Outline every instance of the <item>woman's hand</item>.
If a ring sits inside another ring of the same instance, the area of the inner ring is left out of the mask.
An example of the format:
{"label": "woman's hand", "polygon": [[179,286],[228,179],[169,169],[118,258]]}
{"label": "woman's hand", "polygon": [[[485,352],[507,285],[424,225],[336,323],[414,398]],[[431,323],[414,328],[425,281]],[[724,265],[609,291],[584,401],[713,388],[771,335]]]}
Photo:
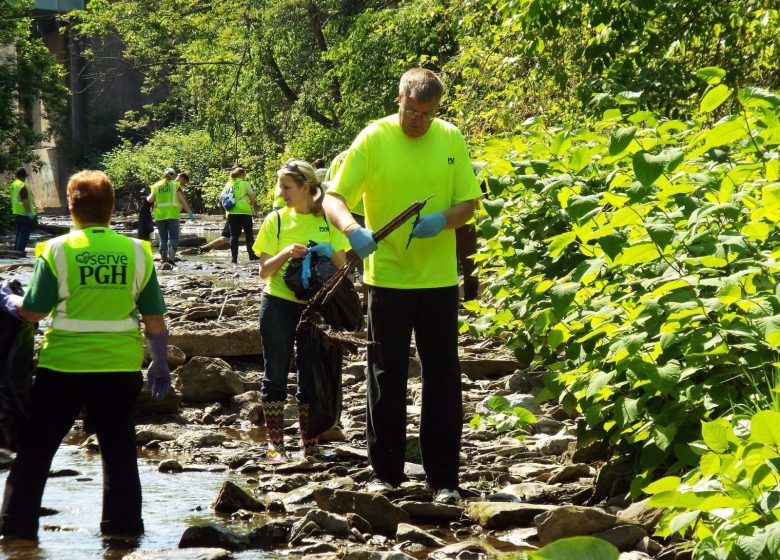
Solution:
{"label": "woman's hand", "polygon": [[294,243],[285,248],[285,253],[289,259],[296,258],[301,258],[305,257],[309,250],[305,246],[300,244]]}

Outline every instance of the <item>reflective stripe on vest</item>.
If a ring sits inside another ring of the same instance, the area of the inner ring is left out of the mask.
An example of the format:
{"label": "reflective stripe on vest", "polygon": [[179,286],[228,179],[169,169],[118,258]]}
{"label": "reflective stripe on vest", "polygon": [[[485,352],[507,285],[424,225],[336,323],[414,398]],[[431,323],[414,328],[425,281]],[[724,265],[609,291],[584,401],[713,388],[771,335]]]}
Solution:
{"label": "reflective stripe on vest", "polygon": [[[131,316],[124,319],[114,320],[95,320],[75,319],[67,317],[66,300],[70,295],[68,277],[69,271],[64,246],[67,240],[67,236],[49,241],[49,245],[57,269],[58,294],[60,299],[50,325],[52,329],[74,332],[122,332],[136,329],[140,326],[138,316]],[[135,273],[131,287],[131,294],[135,301],[143,285],[147,263],[143,243],[136,239],[130,239],[133,246],[135,260],[134,265]]]}

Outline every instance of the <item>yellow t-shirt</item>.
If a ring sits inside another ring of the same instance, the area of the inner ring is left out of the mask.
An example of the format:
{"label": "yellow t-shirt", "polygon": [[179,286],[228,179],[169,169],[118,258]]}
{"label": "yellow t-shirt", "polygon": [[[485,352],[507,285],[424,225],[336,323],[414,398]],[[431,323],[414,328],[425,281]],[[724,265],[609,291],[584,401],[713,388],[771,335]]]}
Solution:
{"label": "yellow t-shirt", "polygon": [[[341,251],[349,248],[349,244],[345,236],[328,222],[324,216],[316,216],[312,214],[299,214],[293,208],[286,207],[267,215],[263,222],[253,248],[254,252],[259,255],[263,253],[273,256],[286,247],[294,243],[307,245],[310,240],[319,243],[329,243],[335,251]],[[267,294],[284,299],[300,303],[307,302],[297,299],[294,294],[285,284],[283,274],[289,264],[289,260],[270,279],[265,289]]]}
{"label": "yellow t-shirt", "polygon": [[[352,209],[363,199],[367,227],[375,232],[414,202],[434,194],[422,211],[422,215],[445,211],[459,203],[480,198],[481,192],[469,158],[466,143],[458,129],[445,121],[435,118],[426,134],[419,138],[410,138],[404,134],[398,121],[398,115],[394,114],[374,122],[364,129],[354,141],[330,186],[329,192],[341,195]],[[413,289],[454,286],[458,283],[454,229],[445,229],[435,237],[423,239],[414,238],[406,250],[406,245],[415,220],[411,219],[377,244],[379,248],[365,260],[364,278],[367,284],[380,287]]]}

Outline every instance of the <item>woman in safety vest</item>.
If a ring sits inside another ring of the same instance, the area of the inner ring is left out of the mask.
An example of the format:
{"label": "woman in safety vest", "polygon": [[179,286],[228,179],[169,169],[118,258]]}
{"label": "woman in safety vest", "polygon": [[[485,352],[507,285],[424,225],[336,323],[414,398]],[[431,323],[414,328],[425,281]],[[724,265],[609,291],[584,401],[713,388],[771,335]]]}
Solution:
{"label": "woman in safety vest", "polygon": [[[264,370],[261,391],[268,441],[267,459],[271,462],[282,462],[286,457],[283,435],[284,423],[284,408],[287,397],[287,379],[294,348],[298,373],[296,398],[298,406],[300,432],[305,456],[319,454],[318,437],[306,439],[310,396],[313,390],[314,376],[312,350],[306,340],[296,335],[296,327],[307,302],[297,298],[286,284],[283,275],[291,259],[304,257],[310,252],[331,259],[336,266],[341,266],[346,260],[344,249],[349,246],[345,237],[325,219],[321,205],[324,192],[313,167],[304,161],[290,160],[278,170],[278,188],[286,204],[284,208],[268,215],[263,223],[253,249],[259,256],[259,270],[261,278],[268,280],[261,300],[260,313],[260,332],[263,350]],[[317,244],[310,248],[306,246],[310,240]]]}
{"label": "woman in safety vest", "polygon": [[237,265],[239,239],[243,230],[245,242],[250,261],[259,259],[252,248],[254,243],[253,226],[253,213],[252,206],[257,201],[252,187],[246,179],[246,170],[241,167],[235,167],[230,174],[230,179],[226,184],[226,188],[230,187],[233,192],[233,199],[236,203],[231,209],[226,211],[230,235],[231,262]]}
{"label": "woman in safety vest", "polygon": [[183,193],[183,186],[180,181],[174,179],[176,172],[171,168],[165,168],[163,179],[150,186],[151,194],[146,198],[149,203],[154,205],[153,212],[153,217],[158,230],[161,261],[165,263],[175,264],[176,251],[178,246],[180,231],[179,216],[182,208],[186,211],[190,220],[195,221],[195,217]]}
{"label": "woman in safety vest", "polygon": [[138,325],[142,322],[153,360],[147,372],[149,388],[155,398],[162,398],[170,388],[170,374],[167,362],[167,332],[163,315],[167,309],[154,271],[150,243],[117,234],[108,227],[114,207],[114,188],[106,175],[97,171],[83,171],[71,176],[67,186],[67,201],[76,230],[36,246],[37,259],[28,290],[24,298],[0,288],[0,304],[8,312],[33,323],[48,315],[51,319],[41,344],[37,372],[32,391],[31,417],[21,434],[18,452],[8,476],[0,518],[0,533],[5,538],[36,539],[42,497],[53,456],[83,407],[95,428],[103,463],[103,503],[101,529],[103,534],[135,536],[144,532],[132,410],[143,383],[141,371],[145,342]]}

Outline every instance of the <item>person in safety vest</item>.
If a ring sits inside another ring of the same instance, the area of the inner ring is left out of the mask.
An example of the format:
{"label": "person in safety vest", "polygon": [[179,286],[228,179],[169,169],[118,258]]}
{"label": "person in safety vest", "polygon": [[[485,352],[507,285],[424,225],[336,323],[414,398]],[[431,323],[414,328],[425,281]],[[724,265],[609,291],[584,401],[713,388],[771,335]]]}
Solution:
{"label": "person in safety vest", "polygon": [[28,175],[25,168],[21,167],[15,171],[15,179],[9,184],[13,219],[16,228],[16,232],[14,244],[14,250],[24,253],[29,239],[36,214],[35,206],[32,192],[25,181]]}
{"label": "person in safety vest", "polygon": [[[461,379],[458,355],[458,328],[459,282],[455,251],[455,229],[471,220],[481,192],[473,172],[465,139],[455,126],[435,116],[445,88],[436,74],[424,68],[413,68],[401,76],[398,93],[398,112],[367,125],[352,143],[325,196],[323,207],[331,223],[346,235],[354,252],[365,260],[365,283],[369,285],[368,322],[367,425],[368,456],[376,477],[368,486],[369,491],[383,491],[399,485],[403,480],[406,433],[406,414],[409,347],[413,332],[422,367],[423,388],[420,433],[422,464],[435,502],[448,503],[459,501],[458,482],[460,441],[463,421]],[[413,203],[433,195],[418,218],[397,229],[377,244],[372,234]],[[365,214],[365,226],[360,226],[349,211],[362,201]]]}
{"label": "person in safety vest", "polygon": [[232,189],[235,206],[226,211],[230,235],[231,262],[237,265],[239,240],[243,230],[245,238],[245,244],[250,261],[259,260],[252,247],[254,243],[253,226],[253,212],[252,207],[256,201],[256,197],[253,188],[246,179],[246,170],[241,167],[236,167],[230,172],[230,180],[225,184]]}
{"label": "person in safety vest", "polygon": [[[114,207],[114,188],[108,177],[100,171],[83,171],[71,176],[67,186],[67,201],[76,230],[38,245],[32,279],[24,298],[0,288],[0,306],[13,315],[32,323],[50,315],[50,322],[43,336],[32,394],[29,422],[23,427],[16,456],[7,479],[0,517],[0,534],[5,539],[36,539],[42,498],[53,456],[83,407],[96,431],[103,464],[103,500],[101,532],[110,535],[137,536],[143,532],[141,487],[139,478],[132,411],[143,382],[141,368],[144,354],[144,334],[153,359],[147,371],[148,385],[154,398],[162,398],[170,388],[170,373],[167,361],[167,332],[164,317],[166,308],[153,265],[152,251],[148,242],[123,236],[108,228]],[[143,336],[139,327],[144,322]]]}
{"label": "person in safety vest", "polygon": [[181,181],[173,180],[177,173],[171,168],[166,168],[162,179],[149,187],[151,192],[147,198],[148,202],[154,205],[153,210],[153,217],[157,228],[160,241],[159,248],[162,262],[175,263],[176,250],[178,246],[180,229],[179,216],[182,208],[186,211],[190,220],[195,221],[195,217],[183,193]]}

